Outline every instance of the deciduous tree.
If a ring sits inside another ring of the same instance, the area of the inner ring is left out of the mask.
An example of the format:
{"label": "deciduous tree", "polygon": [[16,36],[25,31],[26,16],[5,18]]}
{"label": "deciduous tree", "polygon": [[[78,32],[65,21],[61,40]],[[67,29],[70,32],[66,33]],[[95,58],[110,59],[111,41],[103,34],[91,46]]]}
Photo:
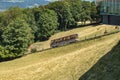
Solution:
{"label": "deciduous tree", "polygon": [[3,44],[10,53],[14,53],[15,56],[23,55],[29,45],[33,42],[33,38],[34,38],[32,34],[31,29],[27,23],[23,20],[19,18],[16,19],[10,23],[9,24],[5,29],[2,35],[3,40]]}
{"label": "deciduous tree", "polygon": [[65,30],[69,27],[73,25],[74,25],[74,19],[72,15],[70,10],[70,6],[68,2],[64,1],[56,1],[58,2],[54,2],[48,5],[48,8],[55,11],[57,13],[59,25],[59,29],[61,30]]}
{"label": "deciduous tree", "polygon": [[55,32],[58,27],[58,22],[57,15],[53,10],[45,9],[40,9],[42,8],[39,9],[36,11],[35,12],[36,21],[38,29],[37,33],[36,34],[36,40],[47,40],[51,35],[55,33]]}

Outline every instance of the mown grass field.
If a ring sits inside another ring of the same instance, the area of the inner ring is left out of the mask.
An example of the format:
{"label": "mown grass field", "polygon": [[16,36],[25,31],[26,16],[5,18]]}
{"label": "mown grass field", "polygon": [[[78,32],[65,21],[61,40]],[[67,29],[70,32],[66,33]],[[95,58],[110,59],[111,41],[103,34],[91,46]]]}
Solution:
{"label": "mown grass field", "polygon": [[[0,80],[79,80],[77,79],[83,80],[87,80],[88,79],[87,78],[82,75],[84,75],[104,56],[110,51],[111,51],[116,44],[117,44],[120,39],[120,33],[109,35],[104,37],[93,40],[92,40],[81,42],[76,43],[64,46],[41,52],[34,53],[23,57],[12,61],[4,62],[0,63]],[[85,31],[89,30],[95,32],[90,28],[97,28],[95,27],[85,27],[81,29],[81,31],[78,30],[79,33],[80,31],[80,34],[85,32],[85,34],[85,35],[90,34]],[[71,33],[69,30],[66,34],[63,32],[66,35]],[[55,35],[61,35],[62,37],[62,32]],[[54,35],[50,38],[55,37],[53,38],[59,37]],[[90,80],[93,78],[89,78],[88,80]],[[94,80],[98,80],[96,77]],[[83,76],[83,78],[79,78]],[[76,31],[77,32],[77,29],[75,29]],[[113,30],[112,27],[111,30]],[[101,26],[100,28],[102,29]],[[104,26],[103,24],[102,26]],[[84,32],[82,32],[83,30]]]}
{"label": "mown grass field", "polygon": [[38,51],[44,49],[50,48],[50,44],[51,40],[62,37],[67,36],[74,34],[78,34],[79,36],[79,40],[85,40],[83,39],[88,38],[96,36],[103,35],[106,29],[108,33],[109,32],[112,32],[116,30],[115,27],[117,26],[107,25],[98,25],[94,26],[96,25],[92,25],[90,26],[79,28],[74,29],[63,32],[58,33],[52,36],[52,38],[51,36],[49,40],[41,42],[39,42],[32,44],[30,48],[29,47],[29,51],[31,48],[36,48]]}
{"label": "mown grass field", "polygon": [[81,76],[80,76],[79,80],[120,80],[120,42],[115,46],[107,53],[101,58],[97,61],[97,63],[92,66],[88,71]]}

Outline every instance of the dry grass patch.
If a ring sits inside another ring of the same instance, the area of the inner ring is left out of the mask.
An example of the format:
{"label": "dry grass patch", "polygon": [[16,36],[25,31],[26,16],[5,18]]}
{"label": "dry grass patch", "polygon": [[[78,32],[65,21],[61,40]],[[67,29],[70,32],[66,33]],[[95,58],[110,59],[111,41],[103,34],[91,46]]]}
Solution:
{"label": "dry grass patch", "polygon": [[112,47],[116,45],[119,40],[120,36],[120,33],[116,33],[108,36],[103,37],[99,39],[82,42],[76,43],[61,47],[41,52],[35,53],[37,54],[31,54],[27,56],[23,57],[19,59],[7,62],[0,63],[0,79],[3,80],[76,80],[88,70],[103,56],[109,51],[113,48]]}
{"label": "dry grass patch", "polygon": [[108,33],[109,32],[112,32],[116,30],[115,27],[117,26],[107,25],[96,25],[98,26],[90,25],[92,26],[88,26],[80,28],[73,29],[68,31],[62,32],[56,34],[51,37],[50,38],[48,41],[39,42],[35,43],[32,45],[30,46],[37,48],[38,51],[41,50],[45,49],[50,48],[50,41],[54,39],[66,36],[74,34],[78,34],[79,36],[79,40],[84,40],[86,38],[94,37],[96,34],[96,36],[99,35],[103,35],[106,29]]}

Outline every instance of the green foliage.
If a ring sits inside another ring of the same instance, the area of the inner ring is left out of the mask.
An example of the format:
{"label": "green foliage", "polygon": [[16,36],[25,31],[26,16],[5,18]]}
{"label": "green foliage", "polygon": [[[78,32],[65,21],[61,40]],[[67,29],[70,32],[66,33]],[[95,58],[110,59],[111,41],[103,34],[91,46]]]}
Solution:
{"label": "green foliage", "polygon": [[55,33],[55,29],[56,30],[58,26],[58,24],[57,20],[58,22],[57,15],[54,11],[47,9],[37,9],[39,10],[35,12],[37,26],[38,28],[38,30],[36,34],[36,40],[47,40],[51,35]]}
{"label": "green foliage", "polygon": [[81,21],[85,23],[86,21],[91,20],[90,14],[91,10],[91,3],[88,1],[83,1],[82,4],[82,8],[83,12],[81,14],[81,18],[80,16]]}
{"label": "green foliage", "polygon": [[97,15],[97,8],[95,2],[92,2],[91,5],[91,17],[92,21],[96,21]]}
{"label": "green foliage", "polygon": [[16,20],[16,18],[19,18],[24,19],[26,15],[24,14],[23,13],[23,9],[18,7],[11,7],[10,9],[0,13],[0,39],[2,40],[1,34],[2,36],[3,32],[8,25],[14,20]]}
{"label": "green foliage", "polygon": [[32,48],[31,51],[31,53],[33,53],[37,52],[37,49],[36,48]]}
{"label": "green foliage", "polygon": [[26,9],[24,9],[23,13],[27,15],[24,17],[26,22],[30,25],[28,26],[32,29],[32,33],[34,34],[34,37],[36,32],[37,32],[38,28],[35,21],[34,14],[33,10],[28,8]]}
{"label": "green foliage", "polygon": [[59,1],[53,2],[45,6],[43,6],[32,8],[27,8],[25,9],[17,7],[12,7],[5,11],[0,13],[0,52],[0,58],[4,58],[15,57],[21,55],[23,55],[26,50],[30,44],[34,41],[40,41],[49,39],[49,37],[58,31],[65,30],[72,28],[74,28],[76,24],[76,22],[80,21],[85,23],[85,22],[89,20],[94,21],[100,18],[100,7],[95,5],[95,2],[84,1],[80,0],[65,0],[63,1]]}
{"label": "green foliage", "polygon": [[24,54],[24,52],[25,52],[27,47],[33,42],[33,36],[31,32],[31,28],[29,28],[29,26],[24,20],[20,19],[17,18],[16,20],[11,22],[5,29],[2,35],[3,41],[3,43],[7,50],[9,50],[9,52],[16,54],[18,56]]}
{"label": "green foliage", "polygon": [[55,11],[57,13],[58,19],[59,25],[60,23],[59,28],[61,30],[65,30],[69,27],[74,24],[74,20],[70,10],[70,4],[69,6],[68,2],[57,1],[57,2],[52,3],[48,5],[48,8]]}
{"label": "green foliage", "polygon": [[10,52],[8,52],[10,51],[5,48],[6,47],[0,46],[0,61],[3,61],[15,58],[16,56],[16,54],[14,54]]}
{"label": "green foliage", "polygon": [[6,58],[7,55],[6,55],[8,52],[4,47],[0,46],[0,59],[5,58]]}
{"label": "green foliage", "polygon": [[10,22],[14,20],[18,17],[24,18],[24,14],[21,12],[24,10],[18,7],[11,7],[10,9],[2,13],[2,22],[1,20],[2,26],[6,27]]}
{"label": "green foliage", "polygon": [[80,15],[82,11],[82,1],[80,0],[67,0],[65,1],[69,2],[70,6],[70,8],[72,15],[75,20],[76,21],[80,21]]}

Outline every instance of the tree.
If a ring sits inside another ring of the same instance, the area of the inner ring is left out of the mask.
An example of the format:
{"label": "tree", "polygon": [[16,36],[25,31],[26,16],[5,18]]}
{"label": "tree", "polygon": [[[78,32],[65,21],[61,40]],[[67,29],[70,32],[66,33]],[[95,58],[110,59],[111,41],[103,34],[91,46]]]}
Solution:
{"label": "tree", "polygon": [[75,22],[70,10],[70,6],[68,2],[64,1],[58,1],[54,2],[48,5],[47,7],[52,10],[53,10],[57,13],[59,25],[59,30],[65,30],[71,26],[74,25],[74,21]]}
{"label": "tree", "polygon": [[25,9],[24,9],[23,13],[27,15],[24,17],[25,21],[29,24],[29,26],[32,30],[32,34],[34,34],[34,37],[37,32],[38,28],[39,27],[37,27],[34,15],[34,10],[32,9],[27,8]]}
{"label": "tree", "polygon": [[96,21],[97,15],[97,7],[95,3],[96,2],[91,2],[91,14],[90,14],[92,21]]}
{"label": "tree", "polygon": [[57,15],[53,10],[45,9],[43,9],[39,8],[39,10],[38,8],[36,12],[35,10],[35,18],[38,29],[37,33],[36,34],[36,40],[47,40],[50,36],[54,34],[58,26],[58,24],[57,20],[58,22]]}
{"label": "tree", "polygon": [[7,10],[3,12],[2,13],[2,19],[1,24],[2,22],[2,26],[6,27],[9,23],[17,18],[17,17],[24,18],[23,9],[18,7],[12,7]]}
{"label": "tree", "polygon": [[97,20],[96,22],[98,23],[102,22],[102,16],[100,14],[101,5],[100,7],[101,3],[100,1],[99,5],[96,6],[97,10],[97,14],[96,19],[97,17],[96,21]]}
{"label": "tree", "polygon": [[24,14],[23,13],[23,9],[18,7],[13,7],[9,8],[9,9],[5,11],[0,13],[0,39],[2,40],[1,34],[2,35],[4,30],[8,25],[10,23],[17,18],[19,18],[24,19],[26,15]]}
{"label": "tree", "polygon": [[5,58],[9,55],[7,53],[9,52],[2,46],[0,46],[0,61],[3,61],[1,60]]}
{"label": "tree", "polygon": [[91,10],[91,3],[88,1],[83,1],[82,4],[82,8],[81,17],[80,18],[83,23],[84,21],[84,25],[86,21],[91,20],[90,14]]}
{"label": "tree", "polygon": [[82,11],[82,1],[80,0],[65,0],[70,4],[70,8],[72,15],[76,22],[80,21],[80,15]]}
{"label": "tree", "polygon": [[9,52],[9,54],[15,54],[12,56],[18,56],[23,55],[29,45],[33,42],[33,38],[34,38],[31,32],[31,29],[27,23],[23,20],[19,18],[16,19],[10,23],[9,24],[5,29],[2,35],[3,41],[3,45]]}

